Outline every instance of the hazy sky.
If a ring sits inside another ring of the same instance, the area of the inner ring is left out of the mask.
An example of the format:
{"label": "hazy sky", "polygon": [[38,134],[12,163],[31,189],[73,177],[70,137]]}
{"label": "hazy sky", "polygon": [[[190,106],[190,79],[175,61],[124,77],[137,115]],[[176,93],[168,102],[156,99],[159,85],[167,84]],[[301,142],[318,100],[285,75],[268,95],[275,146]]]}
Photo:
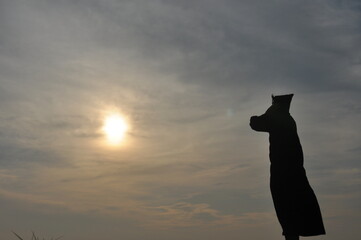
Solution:
{"label": "hazy sky", "polygon": [[[277,0],[128,0],[0,0],[0,239],[14,239],[11,229],[28,239],[32,230],[47,238],[63,235],[65,240],[198,240],[281,239],[281,229],[275,215],[269,188],[268,134],[253,132],[248,125],[250,116],[263,113],[271,103],[271,94],[295,93],[290,111],[296,121],[305,156],[305,165],[309,179],[319,199],[327,233],[325,240],[359,240],[361,232],[361,124],[361,3],[357,0],[305,0],[301,1]],[[129,124],[129,130],[120,146],[109,146],[101,129],[104,117],[111,112],[119,112]]]}

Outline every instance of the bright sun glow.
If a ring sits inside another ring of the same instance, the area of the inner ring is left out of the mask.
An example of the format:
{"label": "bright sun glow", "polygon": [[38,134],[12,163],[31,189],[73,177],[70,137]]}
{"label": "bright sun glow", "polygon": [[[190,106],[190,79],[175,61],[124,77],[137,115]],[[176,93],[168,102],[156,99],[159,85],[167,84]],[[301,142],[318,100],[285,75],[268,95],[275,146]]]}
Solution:
{"label": "bright sun glow", "polygon": [[120,115],[116,114],[112,114],[105,118],[103,129],[109,143],[113,145],[116,145],[120,143],[123,139],[128,128],[128,127],[124,119]]}

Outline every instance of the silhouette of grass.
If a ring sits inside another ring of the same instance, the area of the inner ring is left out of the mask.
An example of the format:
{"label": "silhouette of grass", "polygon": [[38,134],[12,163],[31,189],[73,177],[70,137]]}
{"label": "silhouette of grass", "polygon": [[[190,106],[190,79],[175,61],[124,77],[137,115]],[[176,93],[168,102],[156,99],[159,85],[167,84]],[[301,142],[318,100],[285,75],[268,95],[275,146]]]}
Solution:
{"label": "silhouette of grass", "polygon": [[[32,232],[32,235],[30,240],[47,240],[44,238],[40,239],[40,238],[36,236],[34,232]],[[18,234],[13,231],[12,232],[18,239],[23,240],[24,240],[23,238],[18,235]],[[58,240],[62,238],[64,236],[61,236],[56,238],[52,238],[49,240]]]}

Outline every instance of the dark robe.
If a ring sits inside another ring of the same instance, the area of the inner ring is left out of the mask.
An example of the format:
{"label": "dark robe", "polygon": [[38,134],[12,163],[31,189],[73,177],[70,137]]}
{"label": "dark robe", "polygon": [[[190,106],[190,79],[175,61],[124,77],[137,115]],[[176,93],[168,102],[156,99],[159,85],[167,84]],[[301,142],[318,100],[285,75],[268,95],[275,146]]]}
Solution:
{"label": "dark robe", "polygon": [[283,235],[310,236],[325,234],[325,231],[319,206],[317,199],[308,181],[305,170],[303,166],[303,153],[297,132],[296,123],[289,113],[289,107],[293,94],[273,97],[273,104],[263,115],[251,117],[250,126],[254,131],[269,132],[271,170],[270,185],[273,201],[277,216],[283,230]]}

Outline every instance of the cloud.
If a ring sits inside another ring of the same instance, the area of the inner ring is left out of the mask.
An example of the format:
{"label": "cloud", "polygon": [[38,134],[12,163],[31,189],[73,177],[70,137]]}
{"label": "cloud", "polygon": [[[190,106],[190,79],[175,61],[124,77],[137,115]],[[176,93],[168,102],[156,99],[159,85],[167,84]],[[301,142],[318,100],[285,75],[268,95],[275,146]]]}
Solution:
{"label": "cloud", "polygon": [[[158,72],[176,77],[186,83],[220,87],[238,86],[259,87],[265,84],[275,87],[301,88],[305,91],[359,88],[355,81],[359,77],[356,70],[360,64],[358,58],[360,37],[358,30],[359,14],[354,2],[350,1],[342,4],[328,1],[290,3],[285,1],[256,4],[250,1],[235,2],[195,1],[192,6],[174,1],[158,1],[148,2],[140,1],[74,2],[65,1],[56,3],[46,2],[40,3],[7,3],[4,8],[3,23],[11,34],[5,35],[4,49],[16,49],[20,53],[16,56],[17,62],[22,62],[26,66],[17,65],[27,73],[32,73],[46,64],[46,72],[64,70],[67,74],[86,70],[84,65],[79,65],[84,58],[107,58],[116,63],[120,69],[132,69],[142,66],[141,72],[148,68],[153,73]],[[29,65],[26,61],[29,57],[36,60]],[[103,61],[102,68],[107,67]]]}
{"label": "cloud", "polygon": [[6,198],[28,203],[30,203],[40,205],[49,205],[64,206],[64,203],[56,201],[46,200],[43,199],[34,195],[24,194],[11,192],[4,190],[3,191],[1,188],[0,193],[1,196]]}
{"label": "cloud", "polygon": [[[247,1],[236,3],[232,1],[221,2],[211,1],[197,1],[190,6],[172,1],[157,1],[145,4],[138,1],[125,4],[115,3],[97,8],[93,8],[93,14],[104,20],[105,31],[120,30],[117,34],[107,34],[96,43],[118,51],[126,45],[131,48],[136,45],[140,56],[145,58],[145,66],[157,67],[162,72],[176,75],[178,79],[187,83],[204,84],[214,84],[218,87],[241,86],[245,84],[249,87],[254,84],[258,86],[266,83],[277,86],[300,87],[308,91],[313,89],[332,90],[342,88],[359,87],[354,81],[357,77],[350,68],[358,67],[359,37],[357,29],[359,18],[358,9],[346,4],[340,6],[335,3],[327,1],[292,3],[284,1],[273,2],[263,5]],[[131,44],[121,41],[126,35]],[[119,42],[111,42],[111,38],[119,39]],[[123,28],[124,22],[128,25]]]}
{"label": "cloud", "polygon": [[180,202],[167,206],[162,206],[150,208],[150,209],[159,213],[152,217],[152,221],[148,224],[155,225],[156,227],[167,228],[206,228],[215,227],[228,229],[247,226],[261,225],[265,222],[270,221],[272,214],[268,213],[247,213],[242,216],[232,215],[226,215],[214,209],[210,208],[208,204],[192,204],[185,202]]}

